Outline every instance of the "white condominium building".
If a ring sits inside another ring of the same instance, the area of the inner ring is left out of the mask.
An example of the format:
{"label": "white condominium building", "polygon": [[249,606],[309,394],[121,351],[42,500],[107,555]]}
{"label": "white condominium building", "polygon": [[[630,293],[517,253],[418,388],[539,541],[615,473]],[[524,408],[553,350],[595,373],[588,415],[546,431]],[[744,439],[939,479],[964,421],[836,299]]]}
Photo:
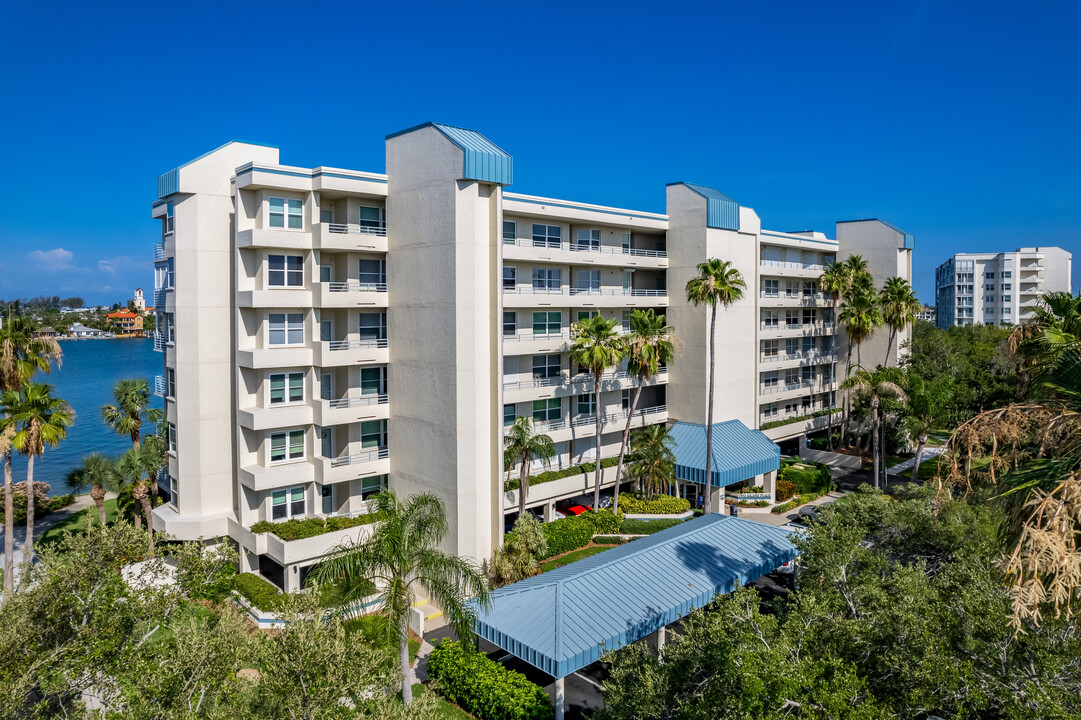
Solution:
{"label": "white condominium building", "polygon": [[1032,318],[1032,309],[1038,305],[1044,293],[1060,291],[1071,292],[1072,253],[1057,247],[1030,247],[1002,253],[958,253],[936,268],[936,325],[941,328],[978,324],[1010,326],[1022,323]]}
{"label": "white condominium building", "polygon": [[[680,182],[667,186],[667,215],[512,193],[512,157],[477,132],[430,123],[386,137],[386,174],[281,165],[277,148],[233,141],[161,176],[152,215],[162,220],[162,240],[155,245],[157,348],[164,352],[164,373],[156,381],[170,425],[169,476],[161,482],[168,500],[155,511],[157,527],[180,539],[231,537],[241,546],[242,570],[260,572],[285,590],[299,589],[310,566],[341,541],[365,536],[367,525],[291,540],[251,529],[258,523],[366,514],[371,495],[388,486],[403,496],[428,490],[445,501],[450,529],[447,549],[478,561],[490,557],[518,503],[517,489],[505,489],[503,431],[518,416],[530,417],[556,444],[557,454],[547,468],[567,468],[595,459],[595,413],[602,413],[602,458],[615,457],[628,415],[634,427],[669,423],[704,439],[710,362],[716,364],[714,498],[720,510],[724,485],[748,481],[772,491],[778,452],[774,444],[826,427],[820,412],[835,402],[838,345],[830,300],[818,290],[817,276],[840,255],[837,242],[815,232],[782,233],[763,230],[756,212],[709,188]],[[632,409],[634,379],[620,366],[604,376],[598,408],[593,404],[593,379],[567,355],[575,322],[598,313],[629,330],[629,314],[639,307],[666,314],[680,341],[681,353],[650,382]],[[699,263],[713,256],[732,261],[748,283],[746,298],[719,313],[716,345],[709,347],[709,308],[688,305],[683,288]],[[550,520],[555,502],[591,491],[592,475],[577,474],[531,487],[526,506]],[[894,238],[876,235],[877,220],[851,225],[845,250],[873,257],[883,245],[890,262],[875,270],[880,279],[897,272]],[[694,500],[702,491],[688,465],[672,491]],[[615,468],[604,468],[604,488],[612,489]]]}

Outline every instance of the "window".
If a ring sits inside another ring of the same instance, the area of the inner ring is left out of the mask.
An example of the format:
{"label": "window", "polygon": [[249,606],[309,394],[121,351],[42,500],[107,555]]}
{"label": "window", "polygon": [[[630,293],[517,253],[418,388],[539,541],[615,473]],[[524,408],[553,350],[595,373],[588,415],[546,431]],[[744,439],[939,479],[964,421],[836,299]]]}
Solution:
{"label": "window", "polygon": [[631,310],[623,310],[621,317],[621,327],[623,332],[631,332],[630,315]]}
{"label": "window", "polygon": [[806,337],[802,339],[802,351],[805,356],[810,356],[814,354],[815,350],[815,337]]}
{"label": "window", "polygon": [[622,288],[625,293],[629,293],[632,288],[633,270],[622,270]]}
{"label": "window", "polygon": [[785,287],[785,296],[789,298],[794,298],[798,296],[800,292],[799,281],[787,280]]}
{"label": "window", "polygon": [[504,266],[503,271],[503,290],[514,290],[516,287],[516,267],[510,266]]}
{"label": "window", "polygon": [[551,398],[549,399],[533,401],[533,420],[536,422],[546,422],[555,421],[561,419],[561,402],[559,398]]}
{"label": "window", "polygon": [[303,487],[296,487],[272,491],[271,514],[271,520],[283,520],[294,517],[300,517],[306,515],[306,508],[305,491]]}
{"label": "window", "polygon": [[162,288],[170,289],[174,287],[175,278],[174,261],[174,257],[169,257],[166,262],[166,268],[165,283]]}
{"label": "window", "polygon": [[812,383],[814,380],[814,368],[811,366],[806,366],[801,368],[801,378],[802,382],[807,383]]}
{"label": "window", "polygon": [[536,247],[548,247],[559,248],[561,240],[561,227],[557,226],[540,224],[533,224],[532,228],[533,244]]}
{"label": "window", "polygon": [[276,228],[302,229],[302,200],[290,198],[269,197],[269,227]]}
{"label": "window", "polygon": [[1012,271],[1003,271],[1000,276],[1004,279],[1011,279],[1012,277]]}
{"label": "window", "polygon": [[321,488],[321,510],[324,515],[328,515],[333,513],[333,485],[323,485]]}
{"label": "window", "polygon": [[803,324],[814,324],[815,320],[815,311],[812,309],[804,309],[802,313],[802,320]]}
{"label": "window", "polygon": [[1004,306],[1002,315],[1011,315],[1013,310],[1009,307],[1005,307]]}
{"label": "window", "polygon": [[993,272],[985,272],[985,279],[991,280],[995,279],[995,273]]}
{"label": "window", "polygon": [[791,327],[798,327],[800,324],[799,314],[795,311],[786,311],[786,326]]}
{"label": "window", "polygon": [[506,427],[513,425],[517,417],[515,404],[512,403],[503,405],[503,425]]}
{"label": "window", "polygon": [[268,255],[268,285],[272,287],[300,287],[304,286],[303,271],[303,257],[297,256],[273,255]]}
{"label": "window", "polygon": [[505,244],[514,244],[516,237],[516,222],[504,220],[502,224],[502,238]]}
{"label": "window", "polygon": [[557,311],[534,311],[532,317],[532,330],[534,335],[548,335],[559,334],[561,331],[561,312]]}
{"label": "window", "polygon": [[763,294],[767,297],[777,297],[779,292],[779,284],[777,279],[767,279],[763,281]]}
{"label": "window", "polygon": [[1012,288],[1012,283],[1003,283],[1002,286],[1002,290],[1005,291],[1010,291]]}
{"label": "window", "polygon": [[992,283],[988,284],[985,284],[985,291],[992,291],[992,293],[995,289],[995,285]]}
{"label": "window", "polygon": [[633,397],[633,391],[629,388],[623,390],[621,394],[621,406],[622,410],[627,411],[630,409]]}
{"label": "window", "polygon": [[177,432],[175,424],[168,422],[168,436],[169,452],[175,455],[177,452]]}
{"label": "window", "polygon": [[333,223],[333,209],[320,209],[320,223]]}
{"label": "window", "polygon": [[179,491],[177,479],[172,477],[167,473],[163,473],[160,478],[159,483],[159,494],[163,494],[169,503],[175,508],[178,506],[179,496]]}
{"label": "window", "polygon": [[817,281],[804,281],[803,286],[803,296],[808,297],[814,295],[817,291]]}
{"label": "window", "polygon": [[989,316],[993,316],[995,314],[994,311],[994,307],[992,306],[988,306],[984,308],[984,314]]}
{"label": "window", "polygon": [[777,357],[779,350],[779,344],[778,340],[767,340],[762,342],[762,353],[764,357]]}
{"label": "window", "polygon": [[791,356],[799,354],[800,348],[800,338],[787,338],[785,341],[785,354]]}
{"label": "window", "polygon": [[369,367],[361,369],[361,374],[360,389],[362,395],[382,395],[386,393],[386,383],[387,369],[385,365],[378,367]]}
{"label": "window", "polygon": [[600,311],[594,310],[578,310],[577,313],[577,321],[580,322],[586,319],[597,317]]}
{"label": "window", "polygon": [[366,421],[361,423],[361,447],[365,449],[376,449],[385,448],[387,444],[386,420],[375,420],[373,421]]}
{"label": "window", "polygon": [[1003,295],[1002,298],[1002,303],[1006,304],[1011,303],[1012,299],[1012,295]]}
{"label": "window", "polygon": [[304,343],[303,330],[303,314],[298,313],[294,314],[270,313],[269,318],[269,344],[273,346],[292,345],[299,345]]}
{"label": "window", "polygon": [[360,209],[360,227],[381,230],[385,228],[385,213],[384,208],[363,206]]}
{"label": "window", "polygon": [[549,379],[559,377],[561,373],[560,358],[560,354],[552,354],[548,355],[543,355],[533,356],[532,362],[533,376],[534,380],[545,379]]}
{"label": "window", "polygon": [[774,328],[778,327],[779,321],[779,315],[777,311],[765,311],[763,314],[763,325],[768,328]]}
{"label": "window", "polygon": [[771,403],[765,406],[764,405],[763,414],[766,417],[775,417],[778,413],[778,408],[776,404]]}
{"label": "window", "polygon": [[578,270],[576,276],[576,281],[575,292],[585,292],[600,290],[600,270]]}
{"label": "window", "polygon": [[162,313],[162,331],[165,337],[166,342],[172,343],[175,342],[175,327],[172,313]]}
{"label": "window", "polygon": [[576,236],[576,242],[572,250],[598,250],[600,241],[600,229],[578,229]]}
{"label": "window", "polygon": [[555,290],[557,291],[561,289],[561,269],[534,268],[532,275],[532,285],[535,290]]}
{"label": "window", "polygon": [[176,389],[175,370],[172,368],[166,368],[166,396],[172,398],[176,398]]}
{"label": "window", "polygon": [[270,463],[276,463],[304,458],[304,430],[294,430],[286,432],[275,432],[270,435]]}
{"label": "window", "polygon": [[386,264],[385,260],[370,259],[361,259],[359,263],[358,278],[361,289],[378,290],[380,286],[385,286],[386,282]]}
{"label": "window", "polygon": [[768,388],[769,387],[776,387],[778,383],[778,373],[775,371],[770,371],[763,374],[763,386]]}
{"label": "window", "polygon": [[362,478],[361,492],[363,500],[367,500],[372,496],[386,489],[387,485],[387,476],[386,474]]}
{"label": "window", "polygon": [[503,311],[503,323],[502,327],[503,336],[514,336],[516,333],[516,313],[513,311]]}
{"label": "window", "polygon": [[386,317],[385,313],[360,313],[358,316],[358,330],[360,338],[364,340],[386,340],[387,336]]}
{"label": "window", "polygon": [[797,412],[798,408],[798,404],[795,402],[790,402],[785,404],[784,409],[785,414],[791,414]]}
{"label": "window", "polygon": [[785,386],[799,386],[801,381],[800,368],[789,368],[785,370]]}
{"label": "window", "polygon": [[270,375],[270,405],[304,402],[304,373],[300,372],[293,373],[275,373]]}
{"label": "window", "polygon": [[596,409],[595,398],[591,392],[590,394],[581,394],[577,396],[577,413],[584,415],[593,415]]}
{"label": "window", "polygon": [[631,232],[622,232],[622,252],[625,254],[629,254],[631,249]]}

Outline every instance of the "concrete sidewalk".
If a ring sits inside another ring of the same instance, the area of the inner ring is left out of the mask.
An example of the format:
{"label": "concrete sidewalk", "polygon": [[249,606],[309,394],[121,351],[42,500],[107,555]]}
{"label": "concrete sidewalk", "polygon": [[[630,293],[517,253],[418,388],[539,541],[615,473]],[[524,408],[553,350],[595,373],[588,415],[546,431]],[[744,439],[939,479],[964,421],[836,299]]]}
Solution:
{"label": "concrete sidewalk", "polygon": [[[77,495],[73,503],[46,516],[35,521],[34,528],[35,543],[42,534],[74,514],[88,507],[93,508],[94,503],[88,492],[87,494]],[[22,563],[22,549],[26,539],[26,529],[25,524],[19,523],[14,528],[13,538],[15,543],[14,563],[17,568]],[[0,548],[5,547],[6,541],[4,526],[0,525]],[[107,499],[116,497],[114,493],[108,493]]]}

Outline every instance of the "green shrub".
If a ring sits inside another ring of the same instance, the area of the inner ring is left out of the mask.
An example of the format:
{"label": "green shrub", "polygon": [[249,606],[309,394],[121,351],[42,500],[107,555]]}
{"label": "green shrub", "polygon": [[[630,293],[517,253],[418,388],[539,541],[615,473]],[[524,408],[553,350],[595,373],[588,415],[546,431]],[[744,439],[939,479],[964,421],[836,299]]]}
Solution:
{"label": "green shrub", "polygon": [[690,508],[690,503],[687,499],[664,495],[657,496],[650,501],[628,493],[620,496],[620,508],[623,512],[633,514],[677,514],[685,512]]}
{"label": "green shrub", "polygon": [[593,543],[600,545],[618,545],[626,543],[627,540],[617,535],[598,535],[593,538]]}
{"label": "green shrub", "polygon": [[[593,473],[596,466],[590,462],[563,469],[547,471],[531,476],[529,481],[530,487],[552,481],[576,475]],[[504,482],[504,490],[509,491],[518,489],[520,485],[520,478],[512,477]],[[618,458],[608,458],[601,461],[601,468],[615,467],[618,463]]]}
{"label": "green shrub", "polygon": [[763,493],[764,491],[763,487],[759,486],[750,486],[746,487],[742,487],[737,490],[736,494],[740,494],[749,493],[754,494],[759,493]]}
{"label": "green shrub", "polygon": [[614,533],[619,531],[622,520],[622,512],[618,516],[610,510],[602,509],[596,512],[590,511],[585,513],[580,517],[586,517],[593,523],[595,533],[606,534]]}
{"label": "green shrub", "polygon": [[525,675],[508,669],[501,664],[489,659],[486,655],[456,641],[444,640],[432,650],[427,663],[427,674],[438,682],[437,691],[480,720],[549,720],[554,717],[554,712],[546,691],[528,680]]}
{"label": "green shrub", "polygon": [[[773,428],[782,426],[793,423],[805,421],[814,418],[829,414],[831,412],[828,408],[810,414],[761,424],[760,430],[767,430]],[[839,411],[835,408],[832,412],[835,414]]]}
{"label": "green shrub", "polygon": [[[35,497],[35,521],[73,503],[75,498],[73,494],[44,498],[38,493]],[[13,500],[14,508],[13,519],[15,526],[25,525],[27,512],[26,495],[13,491]],[[47,492],[48,484],[34,482],[35,486],[44,484]]]}
{"label": "green shrub", "polygon": [[800,504],[800,500],[797,498],[781,505],[777,505],[771,509],[771,513],[780,514],[795,508]]}
{"label": "green shrub", "polygon": [[623,521],[620,531],[624,535],[649,535],[675,526],[683,522],[683,519],[666,519],[644,520],[631,519]]}
{"label": "green shrub", "polygon": [[779,501],[785,501],[791,499],[797,493],[797,489],[796,485],[788,480],[782,478],[778,478],[776,486],[776,499]]}
{"label": "green shrub", "polygon": [[176,577],[181,587],[189,598],[219,601],[226,597],[234,587],[235,578],[237,574],[238,553],[232,541],[225,541],[213,546],[207,546],[200,542],[187,542],[171,545],[171,554],[176,563]]}
{"label": "green shrub", "polygon": [[295,519],[279,523],[264,521],[256,523],[251,527],[251,531],[256,534],[269,532],[286,541],[290,541],[317,536],[326,533],[372,523],[380,519],[377,514],[372,513],[351,517],[339,517]]}
{"label": "green shrub", "polygon": [[782,467],[778,475],[779,479],[793,483],[799,492],[827,492],[831,486],[832,476],[828,466],[818,463],[807,463],[811,467],[798,467],[794,464],[787,464]]}
{"label": "green shrub", "polygon": [[593,520],[585,514],[581,516],[569,517],[543,524],[543,528],[547,541],[547,553],[544,558],[552,557],[583,547],[589,543],[596,531],[596,526]]}
{"label": "green shrub", "polygon": [[270,612],[275,610],[280,606],[282,595],[278,588],[260,576],[250,573],[239,573],[234,580],[234,587],[238,593],[257,609]]}

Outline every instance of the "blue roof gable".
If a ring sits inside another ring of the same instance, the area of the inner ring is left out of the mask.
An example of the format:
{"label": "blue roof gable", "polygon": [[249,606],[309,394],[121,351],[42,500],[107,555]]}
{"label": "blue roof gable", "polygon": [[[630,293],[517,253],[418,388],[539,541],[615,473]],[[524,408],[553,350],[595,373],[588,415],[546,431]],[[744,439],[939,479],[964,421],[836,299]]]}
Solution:
{"label": "blue roof gable", "polygon": [[[713,488],[735,483],[768,472],[779,469],[780,448],[759,431],[749,429],[737,419],[713,424],[713,441],[711,471]],[[703,484],[705,479],[706,425],[676,422],[669,432],[675,443],[674,451],[676,456],[676,477],[681,480]]]}
{"label": "blue roof gable", "polygon": [[707,200],[707,227],[721,229],[740,230],[739,209],[739,204],[727,196],[712,188],[685,182],[678,182],[669,185],[684,185]]}
{"label": "blue roof gable", "polygon": [[463,178],[483,182],[488,182],[503,185],[510,185],[513,181],[513,160],[511,156],[478,132],[458,127],[429,122],[388,135],[386,140],[427,127],[433,127],[464,152]]}

